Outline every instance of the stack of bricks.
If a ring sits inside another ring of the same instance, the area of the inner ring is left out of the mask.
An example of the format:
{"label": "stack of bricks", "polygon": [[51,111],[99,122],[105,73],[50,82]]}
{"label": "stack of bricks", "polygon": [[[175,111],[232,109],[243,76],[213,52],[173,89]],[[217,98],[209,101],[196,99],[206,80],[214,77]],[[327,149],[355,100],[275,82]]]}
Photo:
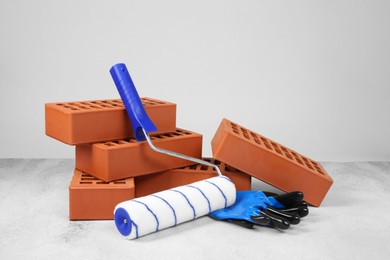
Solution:
{"label": "stack of bricks", "polygon": [[[69,219],[74,220],[98,220],[113,219],[113,208],[120,202],[213,177],[217,175],[213,168],[152,151],[147,142],[136,142],[130,121],[121,100],[116,100],[51,103],[45,104],[46,135],[68,144],[76,146],[76,163],[73,178],[69,187]],[[221,172],[233,181],[238,191],[251,189],[251,178],[254,177],[286,192],[303,191],[307,203],[319,207],[333,182],[321,164],[253,131],[228,120],[223,119],[212,141],[213,158],[202,158],[219,166]],[[202,135],[176,127],[176,104],[150,98],[142,98],[142,102],[148,115],[158,130],[151,134],[151,139],[157,147],[181,153],[192,157],[201,158],[202,144]]]}
{"label": "stack of bricks", "polygon": [[[118,203],[138,197],[212,177],[218,176],[213,168],[180,159],[152,151],[146,142],[135,142],[130,120],[120,99],[114,100],[101,100],[77,102],[69,102],[49,103],[45,104],[45,114],[46,134],[66,144],[76,146],[75,167],[74,174],[69,187],[69,220],[104,220],[113,219],[113,210]],[[192,157],[201,158],[202,144],[202,135],[188,130],[181,129],[176,127],[176,104],[151,98],[142,98],[142,102],[147,113],[156,126],[158,130],[151,134],[151,139],[157,147],[188,155]],[[228,176],[236,185],[237,190],[251,190],[251,176],[215,159],[203,158],[218,165],[224,175]]]}

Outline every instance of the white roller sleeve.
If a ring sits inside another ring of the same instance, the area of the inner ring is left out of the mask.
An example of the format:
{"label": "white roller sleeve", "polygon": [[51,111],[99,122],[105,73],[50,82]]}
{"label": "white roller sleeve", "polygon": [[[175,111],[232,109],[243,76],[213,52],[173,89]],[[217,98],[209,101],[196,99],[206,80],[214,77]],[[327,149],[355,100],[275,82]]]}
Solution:
{"label": "white roller sleeve", "polygon": [[116,225],[120,233],[127,238],[132,239],[176,225],[205,215],[211,212],[231,205],[235,202],[236,196],[236,188],[229,178],[224,176],[220,176],[178,187],[120,203],[115,207],[114,216]]}

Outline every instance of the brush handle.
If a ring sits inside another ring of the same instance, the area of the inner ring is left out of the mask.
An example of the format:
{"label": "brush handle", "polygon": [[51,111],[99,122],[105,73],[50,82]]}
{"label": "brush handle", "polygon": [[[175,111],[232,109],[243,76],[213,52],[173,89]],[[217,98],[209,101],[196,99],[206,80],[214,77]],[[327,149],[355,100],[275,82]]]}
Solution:
{"label": "brush handle", "polygon": [[144,129],[147,133],[156,131],[158,129],[156,127],[150,119],[147,114],[128,71],[125,64],[120,63],[113,66],[110,70],[111,75],[114,81],[130,119],[136,140],[139,141],[143,141],[146,139],[142,129]]}

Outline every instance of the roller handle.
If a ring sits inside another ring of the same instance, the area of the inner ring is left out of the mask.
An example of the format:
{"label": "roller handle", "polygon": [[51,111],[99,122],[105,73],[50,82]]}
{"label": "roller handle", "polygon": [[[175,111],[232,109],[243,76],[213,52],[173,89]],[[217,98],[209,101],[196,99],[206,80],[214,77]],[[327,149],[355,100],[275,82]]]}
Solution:
{"label": "roller handle", "polygon": [[156,126],[153,123],[148,116],[144,108],[140,98],[133,82],[127,69],[125,64],[121,63],[115,65],[110,69],[110,73],[114,81],[118,91],[120,95],[129,117],[131,122],[135,137],[138,142],[146,139],[142,130],[143,128],[147,133],[152,132],[157,130]]}

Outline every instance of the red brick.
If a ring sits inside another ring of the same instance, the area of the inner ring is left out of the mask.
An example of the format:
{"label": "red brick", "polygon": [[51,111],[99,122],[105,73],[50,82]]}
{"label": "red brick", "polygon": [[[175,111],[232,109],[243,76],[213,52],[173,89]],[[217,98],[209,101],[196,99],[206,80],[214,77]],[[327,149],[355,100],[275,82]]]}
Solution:
{"label": "red brick", "polygon": [[250,175],[286,192],[297,191],[302,191],[307,202],[315,206],[319,206],[333,183],[332,179],[321,165],[321,164],[259,134],[245,128],[226,119],[223,119],[212,141],[212,147],[213,157],[230,165]]}
{"label": "red brick", "polygon": [[[99,142],[134,137],[130,121],[121,100],[116,99],[114,100],[99,100],[89,101],[49,103],[45,104],[45,126],[47,135],[65,143],[71,145]],[[147,113],[158,129],[157,133],[162,133],[175,131],[176,127],[176,104],[151,98],[142,98],[143,104]]]}
{"label": "red brick", "polygon": [[[188,184],[210,178],[218,176],[214,168],[196,163],[195,165],[187,166],[172,170],[138,177],[135,177],[135,196],[138,197],[145,196],[157,192]],[[211,158],[202,158],[217,165],[218,165],[222,173],[233,181],[238,191],[247,190],[251,190],[251,176],[244,173],[232,167]]]}
{"label": "red brick", "polygon": [[134,198],[134,179],[132,178],[125,179],[113,182],[104,182],[84,172],[75,169],[73,177],[69,187],[69,220],[108,220],[113,219],[113,212],[116,205],[123,201],[129,200]]}
{"label": "red brick", "polygon": [[[94,176],[105,181],[109,181],[137,176],[164,171],[193,164],[192,162],[167,155],[156,152],[151,149],[146,141],[141,142],[137,142],[132,138],[114,141],[91,144],[76,145],[76,168],[89,173]],[[182,129],[178,129],[174,132],[150,136],[154,145],[157,147],[191,156],[192,157],[201,158],[202,144],[202,135]]]}

